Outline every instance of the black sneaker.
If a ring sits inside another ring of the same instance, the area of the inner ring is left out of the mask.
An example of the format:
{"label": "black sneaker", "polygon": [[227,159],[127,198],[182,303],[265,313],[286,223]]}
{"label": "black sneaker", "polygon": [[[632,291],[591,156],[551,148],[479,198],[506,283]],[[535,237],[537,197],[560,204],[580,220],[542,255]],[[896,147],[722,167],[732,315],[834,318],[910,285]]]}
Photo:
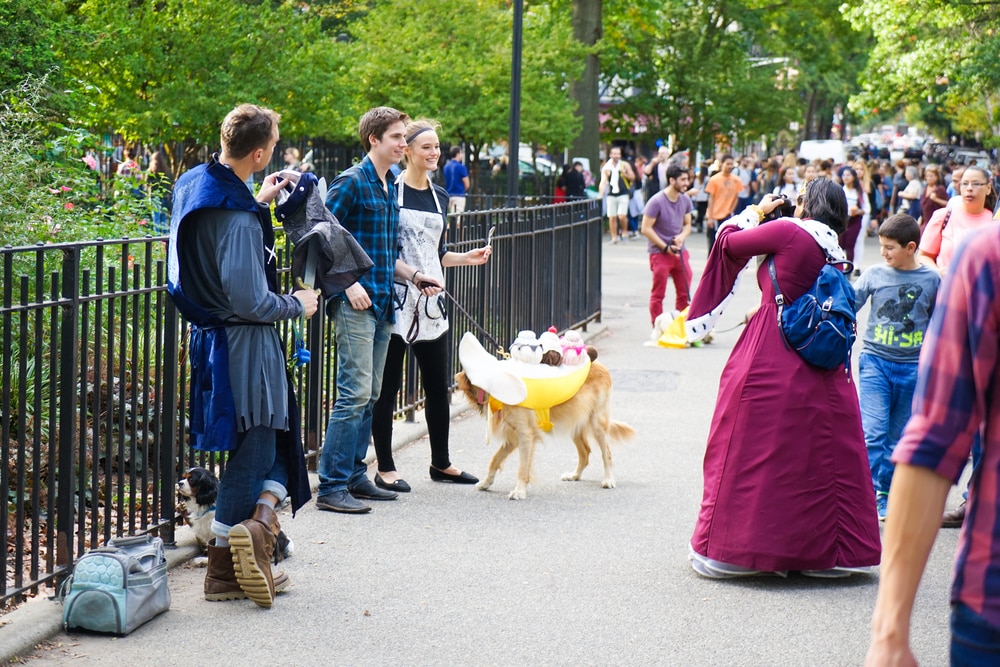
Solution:
{"label": "black sneaker", "polygon": [[941,526],[944,528],[960,528],[964,522],[966,516],[967,502],[965,500],[954,510],[948,511],[943,514]]}
{"label": "black sneaker", "polygon": [[350,495],[358,499],[377,500],[394,500],[398,498],[398,493],[378,488],[378,487],[366,477],[363,480],[354,486],[348,488]]}
{"label": "black sneaker", "polygon": [[358,500],[345,490],[340,490],[326,495],[320,496],[316,499],[316,507],[322,510],[344,513],[362,514],[371,511],[371,507],[363,503]]}

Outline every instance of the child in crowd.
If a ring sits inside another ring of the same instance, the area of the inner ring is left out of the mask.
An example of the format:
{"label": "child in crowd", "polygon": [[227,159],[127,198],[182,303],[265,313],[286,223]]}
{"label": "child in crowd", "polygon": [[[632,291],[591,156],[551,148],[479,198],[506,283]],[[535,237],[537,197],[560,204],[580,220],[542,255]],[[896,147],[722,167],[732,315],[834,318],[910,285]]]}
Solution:
{"label": "child in crowd", "polygon": [[890,457],[910,416],[921,344],[933,309],[940,280],[939,273],[917,261],[916,255],[920,237],[920,227],[914,218],[906,214],[896,214],[887,219],[878,229],[881,252],[885,264],[872,266],[863,273],[855,285],[857,310],[871,298],[871,306],[859,362],[859,382],[862,422],[876,496],[876,507],[880,521],[886,517],[888,495],[894,467]]}

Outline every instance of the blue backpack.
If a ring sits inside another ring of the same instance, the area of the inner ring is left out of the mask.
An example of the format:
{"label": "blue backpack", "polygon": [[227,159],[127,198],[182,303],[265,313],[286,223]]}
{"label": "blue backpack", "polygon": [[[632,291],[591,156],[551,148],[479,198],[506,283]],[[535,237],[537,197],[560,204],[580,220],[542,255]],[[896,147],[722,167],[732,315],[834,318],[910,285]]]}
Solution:
{"label": "blue backpack", "polygon": [[768,266],[778,308],[778,323],[787,347],[794,349],[808,364],[825,369],[834,369],[843,364],[849,376],[851,367],[851,351],[856,338],[856,324],[855,291],[845,274],[836,266],[843,264],[849,267],[848,274],[854,269],[850,262],[839,262],[827,255],[827,261],[814,284],[807,292],[791,303],[787,303],[778,285],[773,255],[768,258]]}

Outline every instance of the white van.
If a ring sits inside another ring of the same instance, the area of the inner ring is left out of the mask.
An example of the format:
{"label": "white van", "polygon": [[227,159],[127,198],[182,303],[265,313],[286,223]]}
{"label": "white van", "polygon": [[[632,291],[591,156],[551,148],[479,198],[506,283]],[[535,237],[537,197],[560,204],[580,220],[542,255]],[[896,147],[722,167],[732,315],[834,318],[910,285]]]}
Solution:
{"label": "white van", "polygon": [[839,140],[809,140],[801,142],[798,153],[798,158],[804,158],[810,162],[817,159],[822,160],[828,159],[833,161],[835,165],[840,165],[845,163],[846,159],[846,154],[844,142]]}

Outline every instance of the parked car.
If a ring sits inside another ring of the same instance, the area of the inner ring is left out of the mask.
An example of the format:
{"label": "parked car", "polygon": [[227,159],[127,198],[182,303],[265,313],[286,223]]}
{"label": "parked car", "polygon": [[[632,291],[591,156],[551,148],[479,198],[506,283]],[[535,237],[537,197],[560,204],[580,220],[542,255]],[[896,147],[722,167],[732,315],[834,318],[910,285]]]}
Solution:
{"label": "parked car", "polygon": [[984,151],[971,149],[961,149],[953,152],[952,158],[956,163],[964,165],[971,165],[974,161],[977,166],[989,167],[992,162],[990,155]]}

